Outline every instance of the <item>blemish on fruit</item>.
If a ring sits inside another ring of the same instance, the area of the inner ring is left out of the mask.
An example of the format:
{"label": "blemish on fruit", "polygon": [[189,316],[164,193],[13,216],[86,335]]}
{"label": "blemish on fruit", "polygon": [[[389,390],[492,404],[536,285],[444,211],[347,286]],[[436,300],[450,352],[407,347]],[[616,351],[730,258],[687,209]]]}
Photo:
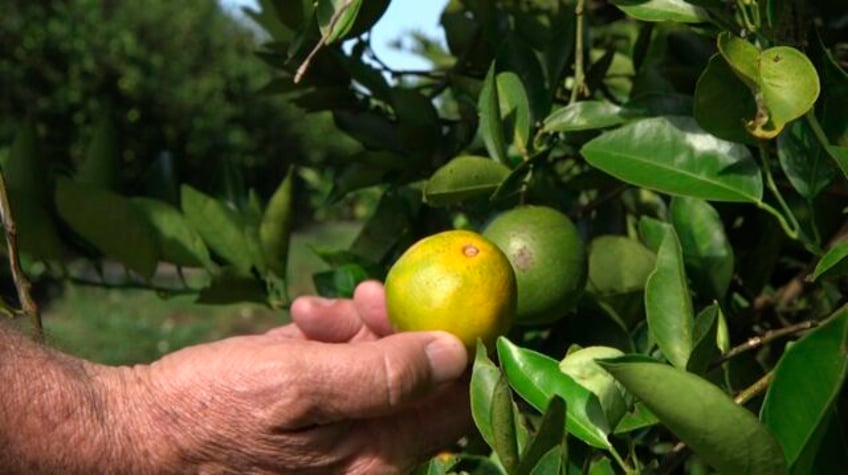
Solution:
{"label": "blemish on fruit", "polygon": [[471,244],[466,244],[463,248],[462,250],[464,255],[468,257],[472,257],[476,256],[479,252],[478,248]]}
{"label": "blemish on fruit", "polygon": [[527,247],[522,247],[514,254],[514,262],[517,267],[522,270],[527,269],[531,267],[533,263],[533,258],[532,254]]}

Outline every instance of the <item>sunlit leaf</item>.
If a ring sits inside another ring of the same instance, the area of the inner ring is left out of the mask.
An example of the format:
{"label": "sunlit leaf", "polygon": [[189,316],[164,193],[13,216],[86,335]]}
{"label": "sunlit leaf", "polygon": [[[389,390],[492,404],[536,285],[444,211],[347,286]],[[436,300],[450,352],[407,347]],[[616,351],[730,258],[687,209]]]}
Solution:
{"label": "sunlit leaf", "polygon": [[455,158],[437,170],[428,181],[424,189],[424,199],[430,206],[444,206],[456,203],[477,196],[492,194],[501,183],[510,173],[510,169],[502,164],[488,158],[475,156],[461,156]]}

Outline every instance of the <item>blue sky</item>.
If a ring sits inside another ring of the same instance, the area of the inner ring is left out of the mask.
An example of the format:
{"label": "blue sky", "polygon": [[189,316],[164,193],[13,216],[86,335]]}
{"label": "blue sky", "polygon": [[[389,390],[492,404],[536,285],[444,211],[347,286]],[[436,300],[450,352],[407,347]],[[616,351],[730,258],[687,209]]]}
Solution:
{"label": "blue sky", "polygon": [[[377,55],[393,69],[417,69],[429,67],[429,63],[413,55],[403,53],[389,47],[390,42],[404,36],[410,31],[419,31],[431,38],[445,43],[443,32],[439,25],[439,16],[448,0],[391,0],[389,7],[372,31],[372,44]],[[223,5],[234,8],[241,6],[256,6],[255,0],[220,0]]]}

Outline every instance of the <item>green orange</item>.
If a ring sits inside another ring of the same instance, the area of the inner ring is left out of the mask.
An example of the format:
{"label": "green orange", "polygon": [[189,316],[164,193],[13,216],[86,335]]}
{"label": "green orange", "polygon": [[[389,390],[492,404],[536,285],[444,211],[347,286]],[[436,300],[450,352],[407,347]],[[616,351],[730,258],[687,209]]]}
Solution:
{"label": "green orange", "polygon": [[483,235],[501,248],[513,267],[517,282],[518,296],[516,324],[546,324],[557,320],[574,308],[585,287],[587,271],[587,261],[585,247],[576,227],[567,216],[552,208],[540,206],[522,206],[505,212],[495,217],[483,231]]}
{"label": "green orange", "polygon": [[455,334],[472,351],[478,338],[491,349],[497,337],[507,332],[513,323],[516,305],[516,281],[509,261],[496,245],[477,233],[461,230],[452,230],[429,236],[412,245],[391,267],[385,282],[388,316],[397,331],[443,330]]}

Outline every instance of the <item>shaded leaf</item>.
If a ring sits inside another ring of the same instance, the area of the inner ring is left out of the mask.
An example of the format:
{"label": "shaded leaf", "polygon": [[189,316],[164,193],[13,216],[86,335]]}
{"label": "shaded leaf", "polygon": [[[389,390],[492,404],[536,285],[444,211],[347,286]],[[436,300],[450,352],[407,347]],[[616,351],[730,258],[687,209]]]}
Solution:
{"label": "shaded leaf", "polygon": [[498,356],[507,379],[514,390],[525,400],[538,410],[544,412],[553,396],[558,395],[565,400],[568,408],[566,428],[569,433],[595,447],[606,448],[610,446],[607,436],[609,430],[604,413],[595,395],[578,384],[571,378],[560,371],[557,361],[543,354],[516,346],[504,337],[500,337],[497,342]]}
{"label": "shaded leaf", "polygon": [[215,275],[210,283],[201,290],[195,302],[199,304],[220,305],[248,302],[267,304],[267,293],[263,282],[257,279],[239,274],[239,270],[227,269],[220,274]]}
{"label": "shaded leaf", "polygon": [[728,141],[744,143],[754,143],[755,139],[747,130],[746,123],[752,119],[757,112],[757,106],[751,92],[732,70],[725,59],[721,55],[717,54],[712,57],[696,83],[693,113],[699,125],[715,136]]}
{"label": "shaded leaf", "polygon": [[515,420],[512,397],[506,378],[501,377],[496,381],[492,394],[490,419],[492,426],[492,439],[494,443],[492,446],[499,459],[508,473],[514,473],[519,461],[519,454],[517,442]]}
{"label": "shaded leaf", "polygon": [[348,263],[331,270],[313,274],[313,282],[319,295],[328,298],[352,298],[355,289],[358,284],[373,277],[369,272],[360,265],[353,263]]}
{"label": "shaded leaf", "polygon": [[660,421],[647,409],[644,404],[637,401],[631,411],[625,414],[616,426],[614,430],[614,434],[624,434],[639,429],[655,425]]}
{"label": "shaded leaf", "polygon": [[848,270],[845,265],[848,254],[848,239],[843,239],[834,245],[821,257],[814,270],[811,279],[816,280],[825,275],[840,275],[845,274]]}
{"label": "shaded leaf", "polygon": [[548,132],[568,132],[597,129],[615,126],[626,121],[621,114],[621,107],[608,102],[595,100],[588,100],[570,104],[555,111],[544,120],[543,131]]}
{"label": "shaded leaf", "polygon": [[812,437],[822,423],[826,423],[832,407],[843,385],[848,369],[848,355],[845,348],[848,343],[848,307],[843,307],[818,328],[812,331],[787,348],[774,370],[774,378],[765,397],[760,416],[763,423],[770,428],[781,444],[788,464],[792,466],[809,443],[822,443]]}
{"label": "shaded leaf", "polygon": [[209,269],[213,265],[207,248],[199,234],[189,224],[185,216],[177,209],[168,203],[150,198],[137,197],[131,199],[131,203],[144,218],[154,233],[157,244],[160,260],[180,266],[201,266]]}
{"label": "shaded leaf", "polygon": [[725,233],[724,227],[718,212],[707,202],[696,198],[673,197],[670,208],[671,220],[680,240],[685,264],[689,275],[697,286],[696,290],[714,298],[722,299],[729,288],[734,270],[734,254],[733,249]]}
{"label": "shaded leaf", "polygon": [[546,454],[558,446],[565,447],[566,403],[560,396],[555,395],[551,400],[543,416],[535,435],[521,455],[520,463],[515,471],[516,475],[530,474],[535,469]]}
{"label": "shaded leaf", "polygon": [[476,426],[486,443],[493,448],[495,443],[493,434],[495,429],[492,423],[492,408],[495,389],[499,381],[503,376],[499,368],[493,364],[487,355],[487,350],[479,340],[477,344],[470,384],[470,401],[471,413]]}
{"label": "shaded leaf", "polygon": [[428,181],[424,189],[424,199],[430,206],[444,206],[456,203],[479,195],[490,195],[510,173],[510,169],[502,164],[484,157],[472,156],[461,156],[453,159],[436,171]]}
{"label": "shaded leaf", "polygon": [[495,65],[493,62],[486,76],[478,99],[479,131],[490,157],[504,164],[509,164],[504,136],[504,132],[499,105],[500,101],[496,79]]}
{"label": "shaded leaf", "polygon": [[828,186],[836,174],[827,150],[819,143],[810,127],[806,121],[799,120],[792,122],[777,138],[777,149],[779,161],[784,172],[795,190],[803,197],[808,200],[812,200]]}
{"label": "shaded leaf", "polygon": [[752,90],[756,88],[759,76],[758,65],[760,50],[753,44],[729,32],[725,31],[719,34],[717,40],[717,45],[721,55],[732,69],[738,78],[742,81]]}
{"label": "shaded leaf", "polygon": [[672,433],[689,446],[699,458],[722,473],[745,475],[771,475],[787,473],[780,446],[765,426],[761,424],[751,412],[736,403],[718,387],[691,373],[639,356],[626,356],[616,359],[598,361],[602,366],[627,388],[629,392],[642,401]]}
{"label": "shaded leaf", "polygon": [[151,278],[155,272],[158,258],[155,238],[145,219],[127,198],[107,190],[83,185],[61,176],[57,181],[55,204],[60,217],[78,234],[105,255],[116,260],[146,279]]}
{"label": "shaded leaf", "polygon": [[591,165],[628,183],[672,194],[719,201],[758,202],[762,196],[763,185],[759,170],[750,153],[746,147],[719,139],[705,132],[691,118],[670,116],[641,120],[604,133],[584,145],[581,151]]}
{"label": "shaded leaf", "polygon": [[121,159],[117,133],[112,117],[108,114],[103,114],[94,130],[94,134],[86,149],[85,158],[75,178],[78,182],[97,187],[114,190],[117,188],[118,184]]}
{"label": "shaded leaf", "polygon": [[645,300],[647,319],[651,334],[668,361],[678,368],[685,368],[693,347],[694,318],[691,299],[685,273],[682,253],[677,234],[669,225],[657,255],[656,266],[646,283]]}
{"label": "shaded leaf", "polygon": [[350,31],[353,26],[360,8],[363,4],[363,0],[318,0],[317,5],[316,16],[322,35],[326,38],[325,43],[330,44],[342,38]]}
{"label": "shaded leaf", "polygon": [[721,310],[716,302],[703,309],[695,318],[693,332],[693,349],[687,363],[686,370],[698,374],[702,374],[706,372],[710,364],[720,356],[721,352],[718,346],[719,318]]}
{"label": "shaded leaf", "polygon": [[284,178],[270,199],[262,216],[258,232],[264,258],[270,270],[279,277],[286,278],[287,274],[288,252],[293,218],[292,187],[294,168],[290,167]]}
{"label": "shaded leaf", "polygon": [[231,264],[243,273],[247,273],[252,266],[254,257],[249,247],[248,239],[244,232],[245,224],[237,211],[222,202],[195,189],[184,183],[181,187],[181,208],[188,221],[203,239],[211,250]]}
{"label": "shaded leaf", "polygon": [[528,97],[520,78],[517,74],[508,71],[496,74],[496,83],[498,91],[499,109],[505,136],[511,139],[512,144],[521,156],[527,156],[527,145],[530,139],[531,115]]}

